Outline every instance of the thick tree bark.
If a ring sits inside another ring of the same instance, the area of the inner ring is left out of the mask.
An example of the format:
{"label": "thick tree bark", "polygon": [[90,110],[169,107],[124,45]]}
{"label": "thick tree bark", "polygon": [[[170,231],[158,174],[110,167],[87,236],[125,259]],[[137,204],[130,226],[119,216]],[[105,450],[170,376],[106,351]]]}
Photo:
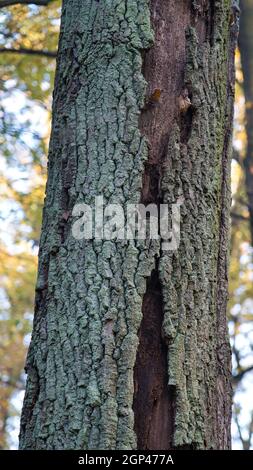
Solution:
{"label": "thick tree bark", "polygon": [[[47,190],[40,247],[34,328],[26,366],[28,378],[21,422],[20,448],[27,449],[110,449],[229,448],[231,395],[230,376],[230,353],[226,324],[227,278],[227,255],[230,196],[229,183],[234,70],[233,66],[234,40],[229,0],[171,1],[141,0],[105,2],[64,0],[54,98],[52,134],[50,146]],[[181,242],[178,251],[165,252],[160,241],[76,241],[71,232],[73,206],[80,201],[94,206],[94,197],[103,194],[106,203],[173,203],[181,198]],[[155,104],[144,100],[156,90],[162,90],[161,99]]]}
{"label": "thick tree bark", "polygon": [[244,80],[244,85],[243,85],[245,97],[246,120],[247,148],[246,157],[244,161],[246,190],[248,198],[250,221],[250,229],[252,244],[253,247],[253,37],[252,33],[253,15],[253,5],[251,0],[241,0],[241,7],[240,31],[239,40],[239,45],[241,57],[241,61]]}

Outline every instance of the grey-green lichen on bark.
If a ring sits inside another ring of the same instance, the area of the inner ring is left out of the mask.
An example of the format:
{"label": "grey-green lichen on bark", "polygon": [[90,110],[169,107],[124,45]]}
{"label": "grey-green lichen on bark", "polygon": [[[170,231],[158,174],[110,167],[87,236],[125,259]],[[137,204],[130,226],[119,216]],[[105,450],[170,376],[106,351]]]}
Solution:
{"label": "grey-green lichen on bark", "polygon": [[47,187],[40,247],[36,308],[33,333],[26,366],[28,375],[27,387],[21,424],[20,447],[28,449],[91,449],[136,448],[132,407],[133,393],[133,370],[138,342],[138,330],[140,325],[142,301],[146,280],[154,266],[154,254],[160,247],[149,247],[147,243],[104,241],[76,241],[71,234],[71,217],[66,216],[79,201],[94,206],[95,196],[103,195],[105,204],[112,203],[125,204],[139,202],[141,193],[143,166],[148,151],[146,142],[138,128],[140,109],[144,103],[146,83],[141,73],[142,61],[141,52],[152,45],[153,37],[150,25],[149,1],[98,1],[64,0],[63,7],[58,63],[54,96],[52,137],[50,144]]}
{"label": "grey-green lichen on bark", "polygon": [[102,1],[64,0],[63,5],[59,52],[54,96],[52,132],[49,155],[47,188],[40,247],[34,328],[26,365],[28,378],[21,423],[20,447],[26,449],[135,449],[136,445],[132,405],[134,391],[133,376],[146,282],[160,256],[159,270],[164,302],[164,333],[168,346],[169,384],[176,387],[175,446],[191,445],[198,448],[215,446],[215,410],[217,370],[217,314],[216,301],[221,203],[222,165],[226,111],[227,60],[229,9],[229,1],[216,2],[216,15],[213,42],[200,45],[194,27],[187,32],[187,58],[185,84],[191,93],[193,113],[189,134],[182,138],[181,124],[177,119],[170,135],[162,182],[163,202],[174,203],[181,195],[186,199],[181,211],[182,224],[180,249],[173,253],[162,253],[159,241],[79,241],[73,238],[71,231],[72,220],[71,212],[75,204],[81,202],[94,206],[95,196],[103,195],[105,204],[116,203],[123,205],[140,202],[144,167],[149,151],[147,140],[139,131],[139,117],[144,104],[146,85],[142,72],[142,54],[152,46],[154,40],[150,22],[150,5],[148,0],[106,0]]}
{"label": "grey-green lichen on bark", "polygon": [[[228,87],[229,13],[229,2],[216,2],[217,6],[213,41],[214,46],[207,42],[200,45],[194,28],[190,27],[186,34],[186,62],[185,83],[190,92],[192,105],[192,120],[188,135],[182,138],[180,127],[176,124],[170,137],[162,184],[164,195],[164,202],[173,203],[178,198],[185,198],[181,211],[181,239],[179,251],[171,253],[163,253],[160,263],[160,276],[163,288],[164,312],[163,330],[168,344],[168,356],[169,384],[176,387],[176,409],[174,443],[176,447],[190,446],[194,448],[217,448],[219,444],[219,424],[217,420],[217,383],[220,377],[220,373],[217,355],[220,340],[217,326],[226,312],[217,306],[217,291],[220,284],[226,283],[226,279],[219,279],[220,231],[225,231],[226,243],[228,239],[228,225],[220,218],[223,210],[228,219],[230,202],[229,179],[230,168],[229,161],[231,146],[231,132],[226,136],[227,125],[231,125],[231,101],[233,104],[232,80]],[[225,330],[223,336],[224,355],[222,359],[224,369],[221,375],[230,376],[230,358],[229,341]],[[231,390],[229,384],[227,389],[222,392],[229,411],[231,404]],[[226,162],[223,157],[226,137],[229,141],[225,156]],[[222,198],[223,187],[227,188],[226,196]],[[225,446],[230,446],[228,436]],[[221,294],[226,295],[226,287]],[[227,408],[222,411],[227,414]]]}

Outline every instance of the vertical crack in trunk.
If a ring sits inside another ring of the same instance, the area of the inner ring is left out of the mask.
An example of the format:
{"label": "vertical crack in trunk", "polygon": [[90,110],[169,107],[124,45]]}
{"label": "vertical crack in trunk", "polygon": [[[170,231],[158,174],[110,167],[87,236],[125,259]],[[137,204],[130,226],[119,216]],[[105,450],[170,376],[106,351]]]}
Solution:
{"label": "vertical crack in trunk", "polygon": [[[214,336],[214,302],[208,298],[206,286],[212,286],[217,260],[216,253],[219,243],[214,222],[220,203],[216,198],[222,165],[222,150],[224,135],[220,130],[225,123],[230,127],[231,117],[226,114],[224,93],[226,82],[226,55],[216,58],[213,51],[216,44],[220,44],[220,32],[222,28],[222,19],[229,16],[229,8],[222,2],[217,7],[213,0],[166,2],[150,1],[152,26],[155,33],[155,44],[143,57],[143,74],[148,84],[147,99],[151,106],[145,106],[140,118],[140,132],[149,140],[149,155],[143,176],[142,203],[146,205],[153,203],[175,203],[179,194],[183,194],[186,200],[183,210],[187,218],[182,220],[182,243],[176,256],[162,253],[148,281],[142,307],[143,317],[139,332],[139,344],[134,371],[134,401],[135,429],[139,449],[172,449],[212,448],[219,439],[207,423],[207,416],[214,416],[216,407],[216,373],[215,352],[206,340]],[[225,300],[220,309],[222,318],[221,339],[225,337]],[[219,448],[229,447],[229,440],[225,434],[225,425],[220,423],[224,441]],[[224,377],[225,385],[218,408],[223,405],[229,372]],[[197,225],[200,234],[198,241],[191,239]],[[227,47],[227,38],[224,34],[221,50]],[[157,103],[152,102],[157,90],[160,97]],[[227,245],[227,231],[224,232],[223,246]],[[225,187],[228,177],[228,173],[221,183]],[[225,158],[228,159],[229,150],[225,148]],[[215,136],[214,141],[208,140],[209,135]],[[165,262],[169,272],[162,270]],[[217,158],[216,166],[213,164],[214,154]],[[220,281],[225,293],[227,287]],[[174,273],[171,279],[168,272]],[[212,423],[215,430],[215,417]],[[229,421],[231,415],[226,411]],[[223,209],[227,214],[227,206]],[[206,385],[201,389],[203,381]]]}
{"label": "vertical crack in trunk", "polygon": [[[147,449],[190,448],[229,448],[225,425],[217,423],[217,392],[220,398],[219,413],[224,411],[229,374],[223,370],[224,358],[222,354],[220,372],[226,377],[217,383],[217,318],[219,318],[220,346],[224,340],[225,302],[216,309],[218,244],[227,245],[227,233],[219,240],[220,191],[225,122],[229,121],[225,109],[227,75],[226,71],[229,7],[225,0],[217,2],[213,49],[206,38],[204,8],[210,0],[179,0],[175,2],[152,0],[132,0],[130,9],[103,2],[91,9],[81,0],[64,3],[61,41],[59,51],[52,136],[50,145],[48,181],[41,240],[35,321],[27,362],[28,379],[21,421],[20,449],[136,449],[136,433],[139,446]],[[110,240],[80,242],[68,232],[71,220],[70,209],[81,200],[93,207],[95,195],[102,195],[106,201],[127,203],[137,196],[143,204],[164,202],[171,206],[179,197],[184,196],[181,221],[182,242],[177,252],[165,252],[158,244],[119,244]],[[138,124],[139,107],[144,97],[140,50],[145,51],[143,73],[148,84],[147,95],[160,97],[155,106],[144,107]],[[222,285],[218,298],[225,298],[226,287],[223,281],[224,251],[221,246],[219,274]],[[186,88],[193,107],[182,119],[179,103],[187,97]],[[155,45],[149,24],[150,11],[155,35]],[[66,78],[80,72],[81,81]],[[134,393],[135,435],[132,407]],[[73,55],[79,59],[77,67],[73,62]],[[139,191],[143,175],[143,192]],[[195,5],[195,17],[190,6]],[[62,101],[64,94],[70,98]]]}
{"label": "vertical crack in trunk", "polygon": [[155,450],[170,449],[172,444],[171,439],[173,432],[174,421],[173,414],[174,400],[173,391],[168,388],[167,346],[162,337],[163,310],[162,309],[162,292],[157,263],[156,267],[153,271],[150,278],[147,283],[147,288],[143,302],[143,318],[139,334],[139,345],[134,372],[134,380],[135,392],[133,408],[135,415],[135,430],[137,437],[137,441],[138,449],[150,449]]}
{"label": "vertical crack in trunk", "polygon": [[[161,90],[161,97],[158,102],[144,108],[140,118],[140,131],[149,140],[149,156],[143,177],[142,197],[141,201],[144,205],[162,203],[164,198],[161,189],[161,181],[163,177],[163,167],[167,158],[169,138],[175,123],[181,121],[178,101],[184,86],[185,58],[185,32],[191,21],[191,12],[190,3],[184,2],[173,3],[159,2],[151,0],[151,18],[153,29],[155,33],[155,45],[143,56],[143,74],[148,83],[147,98],[153,95],[155,90]],[[162,329],[164,319],[162,291],[162,286],[159,276],[159,258],[148,282],[142,305],[143,318],[139,332],[139,344],[134,371],[134,401],[133,406],[138,449],[149,449],[156,450],[172,448],[174,431],[175,397],[175,387],[168,384],[168,347],[164,340]],[[183,119],[182,131],[187,139],[190,134],[192,113],[190,109]],[[173,46],[176,37],[177,47]]]}

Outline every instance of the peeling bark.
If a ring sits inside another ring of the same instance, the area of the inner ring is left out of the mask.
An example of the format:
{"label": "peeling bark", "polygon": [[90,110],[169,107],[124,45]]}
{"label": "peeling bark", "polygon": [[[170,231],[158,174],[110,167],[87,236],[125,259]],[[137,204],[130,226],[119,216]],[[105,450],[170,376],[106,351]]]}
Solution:
{"label": "peeling bark", "polygon": [[[230,199],[229,176],[233,90],[233,44],[230,32],[230,1],[182,0],[176,2],[140,0],[105,2],[64,0],[53,107],[53,121],[49,155],[47,188],[40,247],[34,328],[26,366],[28,377],[21,422],[20,445],[21,449],[109,449],[230,448],[230,356],[226,326],[228,220]],[[94,197],[102,194],[106,203],[175,203],[178,198],[184,198],[181,214],[181,244],[177,252],[163,252],[160,240],[126,241],[77,241],[71,234],[72,208],[81,201],[94,206]],[[147,98],[157,89],[162,90],[161,99],[147,106]]]}

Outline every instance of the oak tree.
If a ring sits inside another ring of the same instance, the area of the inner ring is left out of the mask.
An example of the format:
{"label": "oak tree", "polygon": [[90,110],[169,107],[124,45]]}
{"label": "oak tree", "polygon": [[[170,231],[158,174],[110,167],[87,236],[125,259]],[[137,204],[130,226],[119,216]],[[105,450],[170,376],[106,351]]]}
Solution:
{"label": "oak tree", "polygon": [[[230,0],[125,1],[63,0],[63,6],[53,106],[52,132],[49,153],[47,186],[40,246],[33,333],[26,364],[28,377],[21,422],[20,449],[192,449],[229,448],[231,404],[230,355],[226,321],[228,247],[229,230],[231,137],[234,91],[234,50],[237,36],[236,15]],[[94,198],[102,194],[106,203],[174,204],[178,199],[184,201],[181,207],[181,240],[178,250],[165,251],[160,240],[76,240],[72,234],[72,210],[77,203],[94,204]]]}

